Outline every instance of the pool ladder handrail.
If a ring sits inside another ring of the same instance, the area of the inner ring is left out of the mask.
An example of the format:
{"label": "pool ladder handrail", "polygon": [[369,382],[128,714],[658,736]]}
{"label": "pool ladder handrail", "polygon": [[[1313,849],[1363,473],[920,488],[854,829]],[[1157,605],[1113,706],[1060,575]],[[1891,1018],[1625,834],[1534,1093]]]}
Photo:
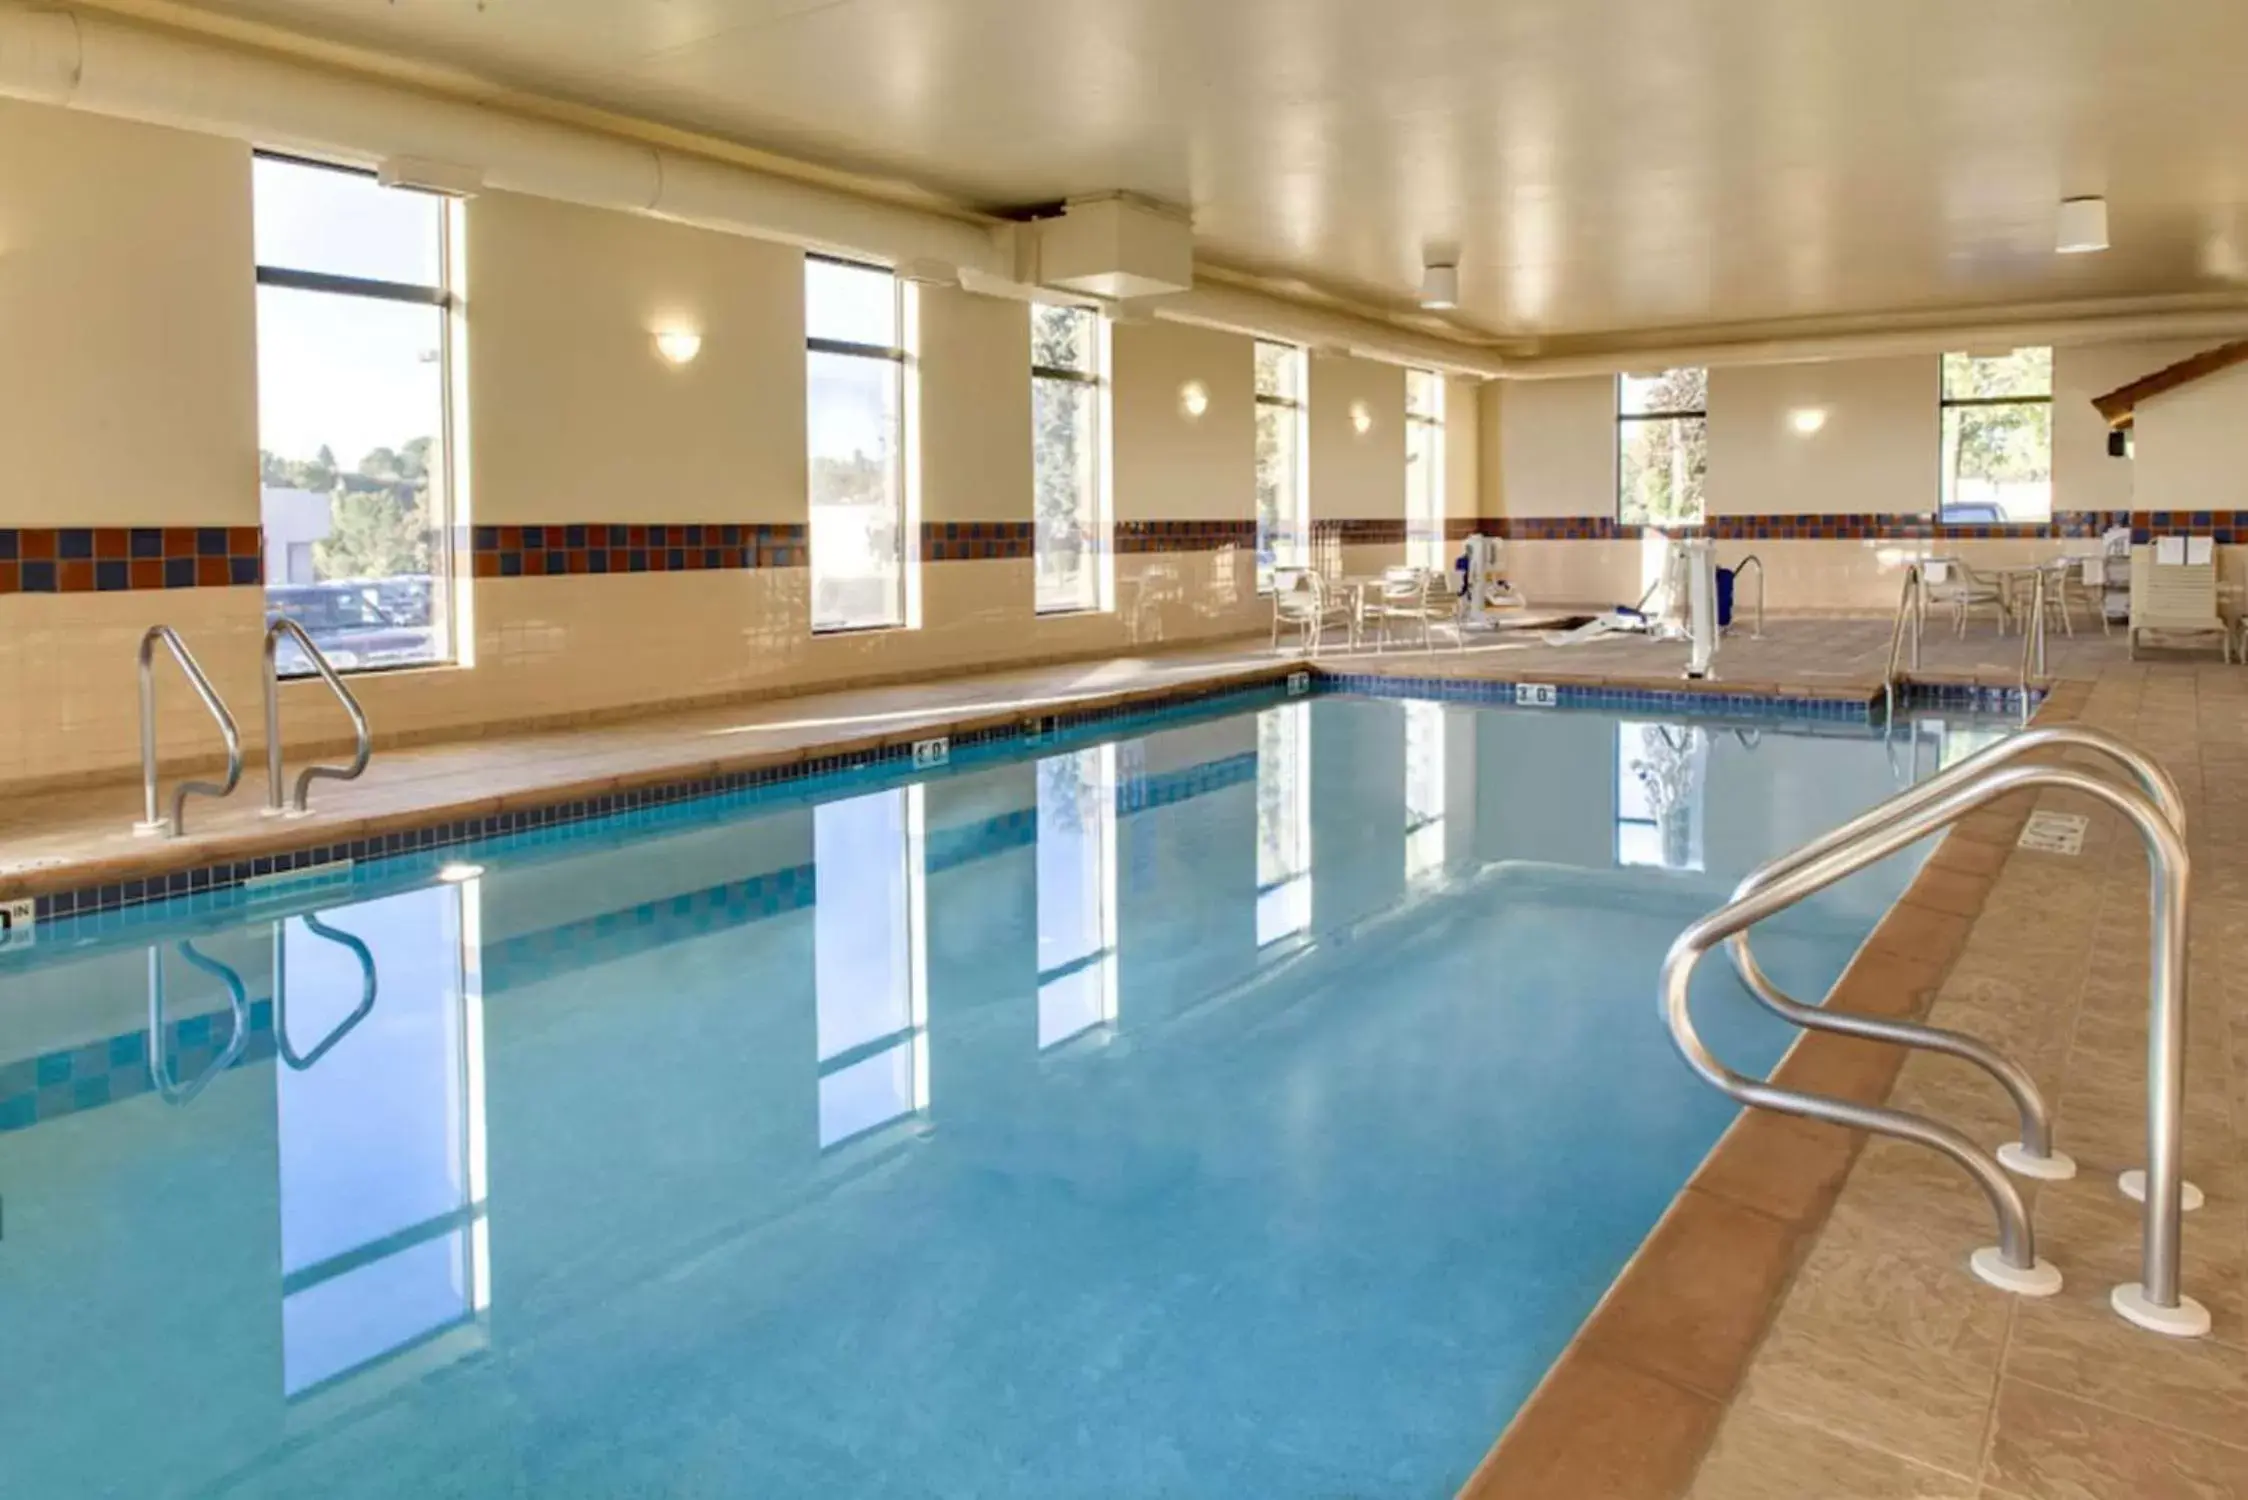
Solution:
{"label": "pool ladder handrail", "polygon": [[2025,726],[2031,714],[2033,686],[2047,678],[2047,579],[2045,571],[2040,567],[2034,578],[2029,620],[2025,625],[2018,684],[2020,710]]}
{"label": "pool ladder handrail", "polygon": [[[1907,565],[1904,571],[1899,604],[1892,631],[1892,639],[1883,679],[1885,718],[1894,719],[1899,687],[1905,672],[1919,671],[1927,601],[1925,576],[1921,563],[1915,562]],[[1911,626],[1909,633],[1909,659],[1901,664],[1900,659],[1907,656],[1908,620]]]}
{"label": "pool ladder handrail", "polygon": [[[1927,1146],[1951,1158],[1977,1180],[1999,1221],[1999,1246],[1974,1252],[1970,1264],[1980,1278],[2009,1291],[2047,1296],[2059,1287],[2059,1272],[2037,1258],[2029,1212],[2001,1162],[1949,1125],[1908,1112],[1791,1089],[1733,1072],[1711,1054],[1693,1025],[1689,995],[1692,973],[1711,948],[1745,933],[1753,925],[2006,795],[2042,786],[2075,791],[2106,803],[2133,822],[2147,848],[2152,878],[2148,1144],[2141,1282],[2117,1288],[2110,1301],[2128,1319],[2154,1331],[2190,1336],[2208,1331],[2208,1312],[2179,1291],[2179,1219],[2183,1194],[2179,1150],[2190,861],[2182,833],[2158,799],[2071,766],[2014,765],[1984,761],[1965,777],[1953,776],[1900,811],[1877,810],[1783,862],[1786,866],[1685,929],[1664,959],[1660,988],[1662,1009],[1674,1044],[1690,1069],[1742,1105],[1863,1130]],[[2006,1070],[1997,1076],[2029,1082],[1996,1053],[1956,1034],[1922,1027],[1915,1043]],[[1885,1040],[1857,1023],[1822,1014],[1825,1029]],[[2043,1105],[2031,1084],[2026,1096]]]}
{"label": "pool ladder handrail", "polygon": [[227,1045],[190,1084],[180,1084],[172,1075],[164,1041],[165,988],[161,945],[151,945],[148,950],[149,1022],[148,1059],[151,1081],[159,1095],[170,1105],[183,1106],[195,1100],[214,1079],[238,1061],[248,1041],[251,1019],[246,987],[235,968],[201,954],[190,940],[180,940],[175,946],[180,955],[194,966],[219,979],[227,989],[232,1017],[232,1031]]}
{"label": "pool ladder handrail", "polygon": [[[369,722],[359,702],[303,627],[294,620],[281,616],[268,625],[263,644],[263,685],[267,770],[267,793],[263,816],[305,816],[309,811],[309,786],[315,779],[354,780],[364,772],[370,762],[373,748]],[[277,651],[280,638],[288,636],[308,660],[313,670],[335,694],[354,726],[356,752],[349,766],[309,765],[297,776],[290,807],[284,808],[281,789],[284,772]]]}
{"label": "pool ladder handrail", "polygon": [[[1998,1151],[1999,1160],[2022,1175],[2061,1180],[2074,1174],[2074,1163],[2053,1149],[2051,1111],[2028,1073],[1980,1040],[1946,1029],[1805,1004],[1787,995],[1759,965],[1745,930],[1727,940],[1728,957],[1743,983],[1766,1009],[1799,1027],[1939,1052],[1979,1067],[2003,1086],[2014,1101],[2021,1122],[2022,1140]],[[2129,771],[2182,841],[2187,827],[2183,799],[2174,781],[2157,762],[2116,736],[2080,724],[2032,727],[1978,751],[1923,782],[1919,782],[1824,835],[1751,871],[1736,888],[1735,899],[1763,889],[1784,875],[1943,798],[1949,792],[2006,763],[2047,748],[2086,750],[2106,757]]]}
{"label": "pool ladder handrail", "polygon": [[1763,635],[1762,627],[1764,622],[1766,585],[1764,565],[1756,554],[1751,553],[1741,558],[1732,568],[1737,588],[1740,575],[1752,566],[1755,570],[1757,586],[1751,640],[1761,640]]}
{"label": "pool ladder handrail", "polygon": [[[178,837],[184,832],[184,803],[192,793],[224,799],[239,785],[243,762],[239,728],[227,706],[177,632],[166,624],[151,626],[140,641],[137,659],[139,687],[141,757],[144,795],[144,819],[133,827],[135,835]],[[166,647],[220,728],[227,755],[227,771],[221,784],[184,778],[174,790],[169,819],[159,815],[154,649],[159,642]]]}
{"label": "pool ladder handrail", "polygon": [[312,934],[351,950],[361,970],[361,997],[355,1009],[308,1054],[297,1054],[291,1044],[288,1022],[288,987],[286,969],[285,929],[290,918],[285,917],[272,924],[272,960],[274,1019],[277,1055],[292,1071],[303,1072],[312,1068],[366,1019],[376,1004],[379,986],[376,962],[368,946],[360,937],[324,923],[315,914],[305,913],[299,919]]}

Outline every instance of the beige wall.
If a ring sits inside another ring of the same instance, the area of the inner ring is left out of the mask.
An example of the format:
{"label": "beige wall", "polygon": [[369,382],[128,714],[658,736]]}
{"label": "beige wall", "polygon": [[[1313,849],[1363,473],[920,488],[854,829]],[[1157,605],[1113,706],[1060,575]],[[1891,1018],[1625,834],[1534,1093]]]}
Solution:
{"label": "beige wall", "polygon": [[2177,510],[2248,510],[2248,405],[2248,369],[2236,367],[2146,403],[2135,413],[2135,474],[2138,508]]}
{"label": "beige wall", "polygon": [[[518,195],[484,194],[465,208],[471,511],[483,523],[778,521],[802,519],[806,487],[801,253],[787,247]],[[654,331],[674,327],[699,331],[704,343],[693,363],[673,367],[654,349]]]}
{"label": "beige wall", "polygon": [[255,524],[258,510],[255,384],[255,294],[248,199],[249,153],[236,143],[14,102],[0,102],[0,452],[6,452],[7,481],[0,488],[0,525]]}
{"label": "beige wall", "polygon": [[[1242,520],[1255,517],[1252,341],[1241,336],[1175,323],[1120,324],[1113,329],[1115,511],[1119,520],[1162,519]],[[1199,384],[1207,394],[1208,408],[1198,417],[1187,412],[1181,395],[1189,384]]]}
{"label": "beige wall", "polygon": [[[1711,514],[1768,514],[1914,511],[1928,505],[1938,476],[1940,427],[1936,405],[1938,366],[1933,357],[1717,368],[1709,374],[1707,507]],[[1809,435],[1794,430],[1790,416],[1805,407],[1825,411],[1825,425]]]}
{"label": "beige wall", "polygon": [[1615,386],[1612,376],[1577,379],[1510,382],[1499,403],[1497,458],[1506,515],[1528,517],[1612,515],[1615,502]]}
{"label": "beige wall", "polygon": [[[1313,354],[1309,359],[1308,458],[1309,508],[1313,521],[1346,519],[1403,519],[1405,512],[1404,370],[1400,367],[1346,356]],[[1362,403],[1370,422],[1363,434],[1353,426],[1352,406]]]}

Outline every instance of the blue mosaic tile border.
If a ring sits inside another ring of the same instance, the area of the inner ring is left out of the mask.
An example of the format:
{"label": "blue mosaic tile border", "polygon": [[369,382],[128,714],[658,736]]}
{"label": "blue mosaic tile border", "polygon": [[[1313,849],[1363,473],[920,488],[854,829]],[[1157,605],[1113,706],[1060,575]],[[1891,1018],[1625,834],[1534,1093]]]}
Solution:
{"label": "blue mosaic tile border", "polygon": [[[70,1115],[124,1101],[154,1091],[147,1034],[144,1030],[0,1066],[0,1135]],[[174,1079],[190,1080],[199,1076],[224,1053],[234,1036],[231,1010],[184,1017],[164,1026],[164,1056]],[[248,1038],[229,1070],[271,1059],[276,1054],[272,1004],[268,998],[250,1003]]]}
{"label": "blue mosaic tile border", "polygon": [[[555,960],[568,957],[583,967],[654,951],[675,943],[810,908],[816,899],[815,866],[801,864],[560,924],[487,944],[481,954],[482,993],[493,997],[547,976]],[[0,1065],[0,1135],[133,1098],[153,1090],[146,1032],[135,1032]],[[1115,790],[1119,815],[1163,808],[1255,779],[1258,758],[1252,751],[1127,781]],[[1037,809],[1031,807],[929,833],[924,849],[928,872],[934,874],[1036,843]],[[223,1011],[181,1018],[165,1026],[166,1056],[176,1077],[198,1077],[232,1041],[232,1013]],[[270,1000],[251,1003],[249,1037],[233,1069],[273,1058],[276,1051]]]}
{"label": "blue mosaic tile border", "polygon": [[[790,787],[824,777],[885,766],[911,770],[911,745],[895,745],[578,799],[225,862],[188,870],[35,897],[35,921],[42,923],[114,913],[150,903],[230,889],[252,880],[325,865],[390,858],[771,788]],[[976,747],[1036,743],[1051,735],[1179,709],[1278,693],[1276,678],[1184,687],[1157,697],[1119,704],[1049,713],[1026,713],[1021,721],[951,734],[950,748],[954,755]]]}

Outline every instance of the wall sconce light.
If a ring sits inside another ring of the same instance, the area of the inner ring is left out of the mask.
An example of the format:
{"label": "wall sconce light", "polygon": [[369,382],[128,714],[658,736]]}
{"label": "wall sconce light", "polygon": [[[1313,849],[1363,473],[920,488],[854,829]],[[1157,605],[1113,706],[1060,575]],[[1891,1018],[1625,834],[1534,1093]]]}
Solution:
{"label": "wall sconce light", "polygon": [[1790,412],[1790,424],[1797,433],[1806,436],[1817,433],[1825,425],[1828,413],[1824,407],[1801,407]]}
{"label": "wall sconce light", "polygon": [[1209,405],[1209,396],[1206,388],[1201,381],[1188,381],[1180,389],[1180,408],[1189,419],[1198,419],[1206,413]]}
{"label": "wall sconce light", "polygon": [[655,342],[658,352],[665,361],[675,366],[683,366],[693,361],[699,353],[703,340],[699,333],[683,330],[667,330],[656,333]]}
{"label": "wall sconce light", "polygon": [[1350,406],[1349,413],[1351,424],[1355,432],[1362,436],[1369,432],[1374,424],[1372,412],[1364,400],[1356,400]]}

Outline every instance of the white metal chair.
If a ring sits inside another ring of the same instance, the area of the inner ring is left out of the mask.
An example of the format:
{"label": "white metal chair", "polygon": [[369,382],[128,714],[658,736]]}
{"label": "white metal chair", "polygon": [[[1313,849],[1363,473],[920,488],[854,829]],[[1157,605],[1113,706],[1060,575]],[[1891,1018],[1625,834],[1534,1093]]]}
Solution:
{"label": "white metal chair", "polygon": [[2200,562],[2162,562],[2156,549],[2140,544],[2131,550],[2131,599],[2128,641],[2131,656],[2135,659],[2145,634],[2196,637],[2216,635],[2225,661],[2233,660],[2233,633],[2218,611],[2216,567],[2213,548],[2199,550],[2211,560]]}
{"label": "white metal chair", "polygon": [[1356,628],[1350,601],[1335,594],[1317,571],[1292,568],[1274,570],[1272,647],[1277,653],[1283,628],[1297,629],[1304,654],[1316,656],[1326,628],[1331,623],[1342,622],[1347,632]]}
{"label": "white metal chair", "polygon": [[1931,603],[1951,608],[1956,636],[1964,636],[1970,611],[1987,607],[1994,614],[2001,636],[2006,632],[2011,616],[2005,593],[1996,580],[1983,576],[1962,560],[1955,558],[1933,559],[1924,566],[1926,596]]}
{"label": "white metal chair", "polygon": [[2041,565],[2045,586],[2043,596],[2048,628],[2057,614],[2064,633],[2071,638],[2074,634],[2071,593],[2072,585],[2080,576],[2080,559],[2063,557]]}
{"label": "white metal chair", "polygon": [[1433,627],[1442,620],[1457,621],[1457,608],[1444,579],[1423,568],[1411,566],[1393,566],[1384,570],[1374,596],[1366,605],[1366,615],[1376,625],[1376,649],[1378,653],[1390,641],[1393,624],[1417,630],[1423,650],[1433,650]]}

